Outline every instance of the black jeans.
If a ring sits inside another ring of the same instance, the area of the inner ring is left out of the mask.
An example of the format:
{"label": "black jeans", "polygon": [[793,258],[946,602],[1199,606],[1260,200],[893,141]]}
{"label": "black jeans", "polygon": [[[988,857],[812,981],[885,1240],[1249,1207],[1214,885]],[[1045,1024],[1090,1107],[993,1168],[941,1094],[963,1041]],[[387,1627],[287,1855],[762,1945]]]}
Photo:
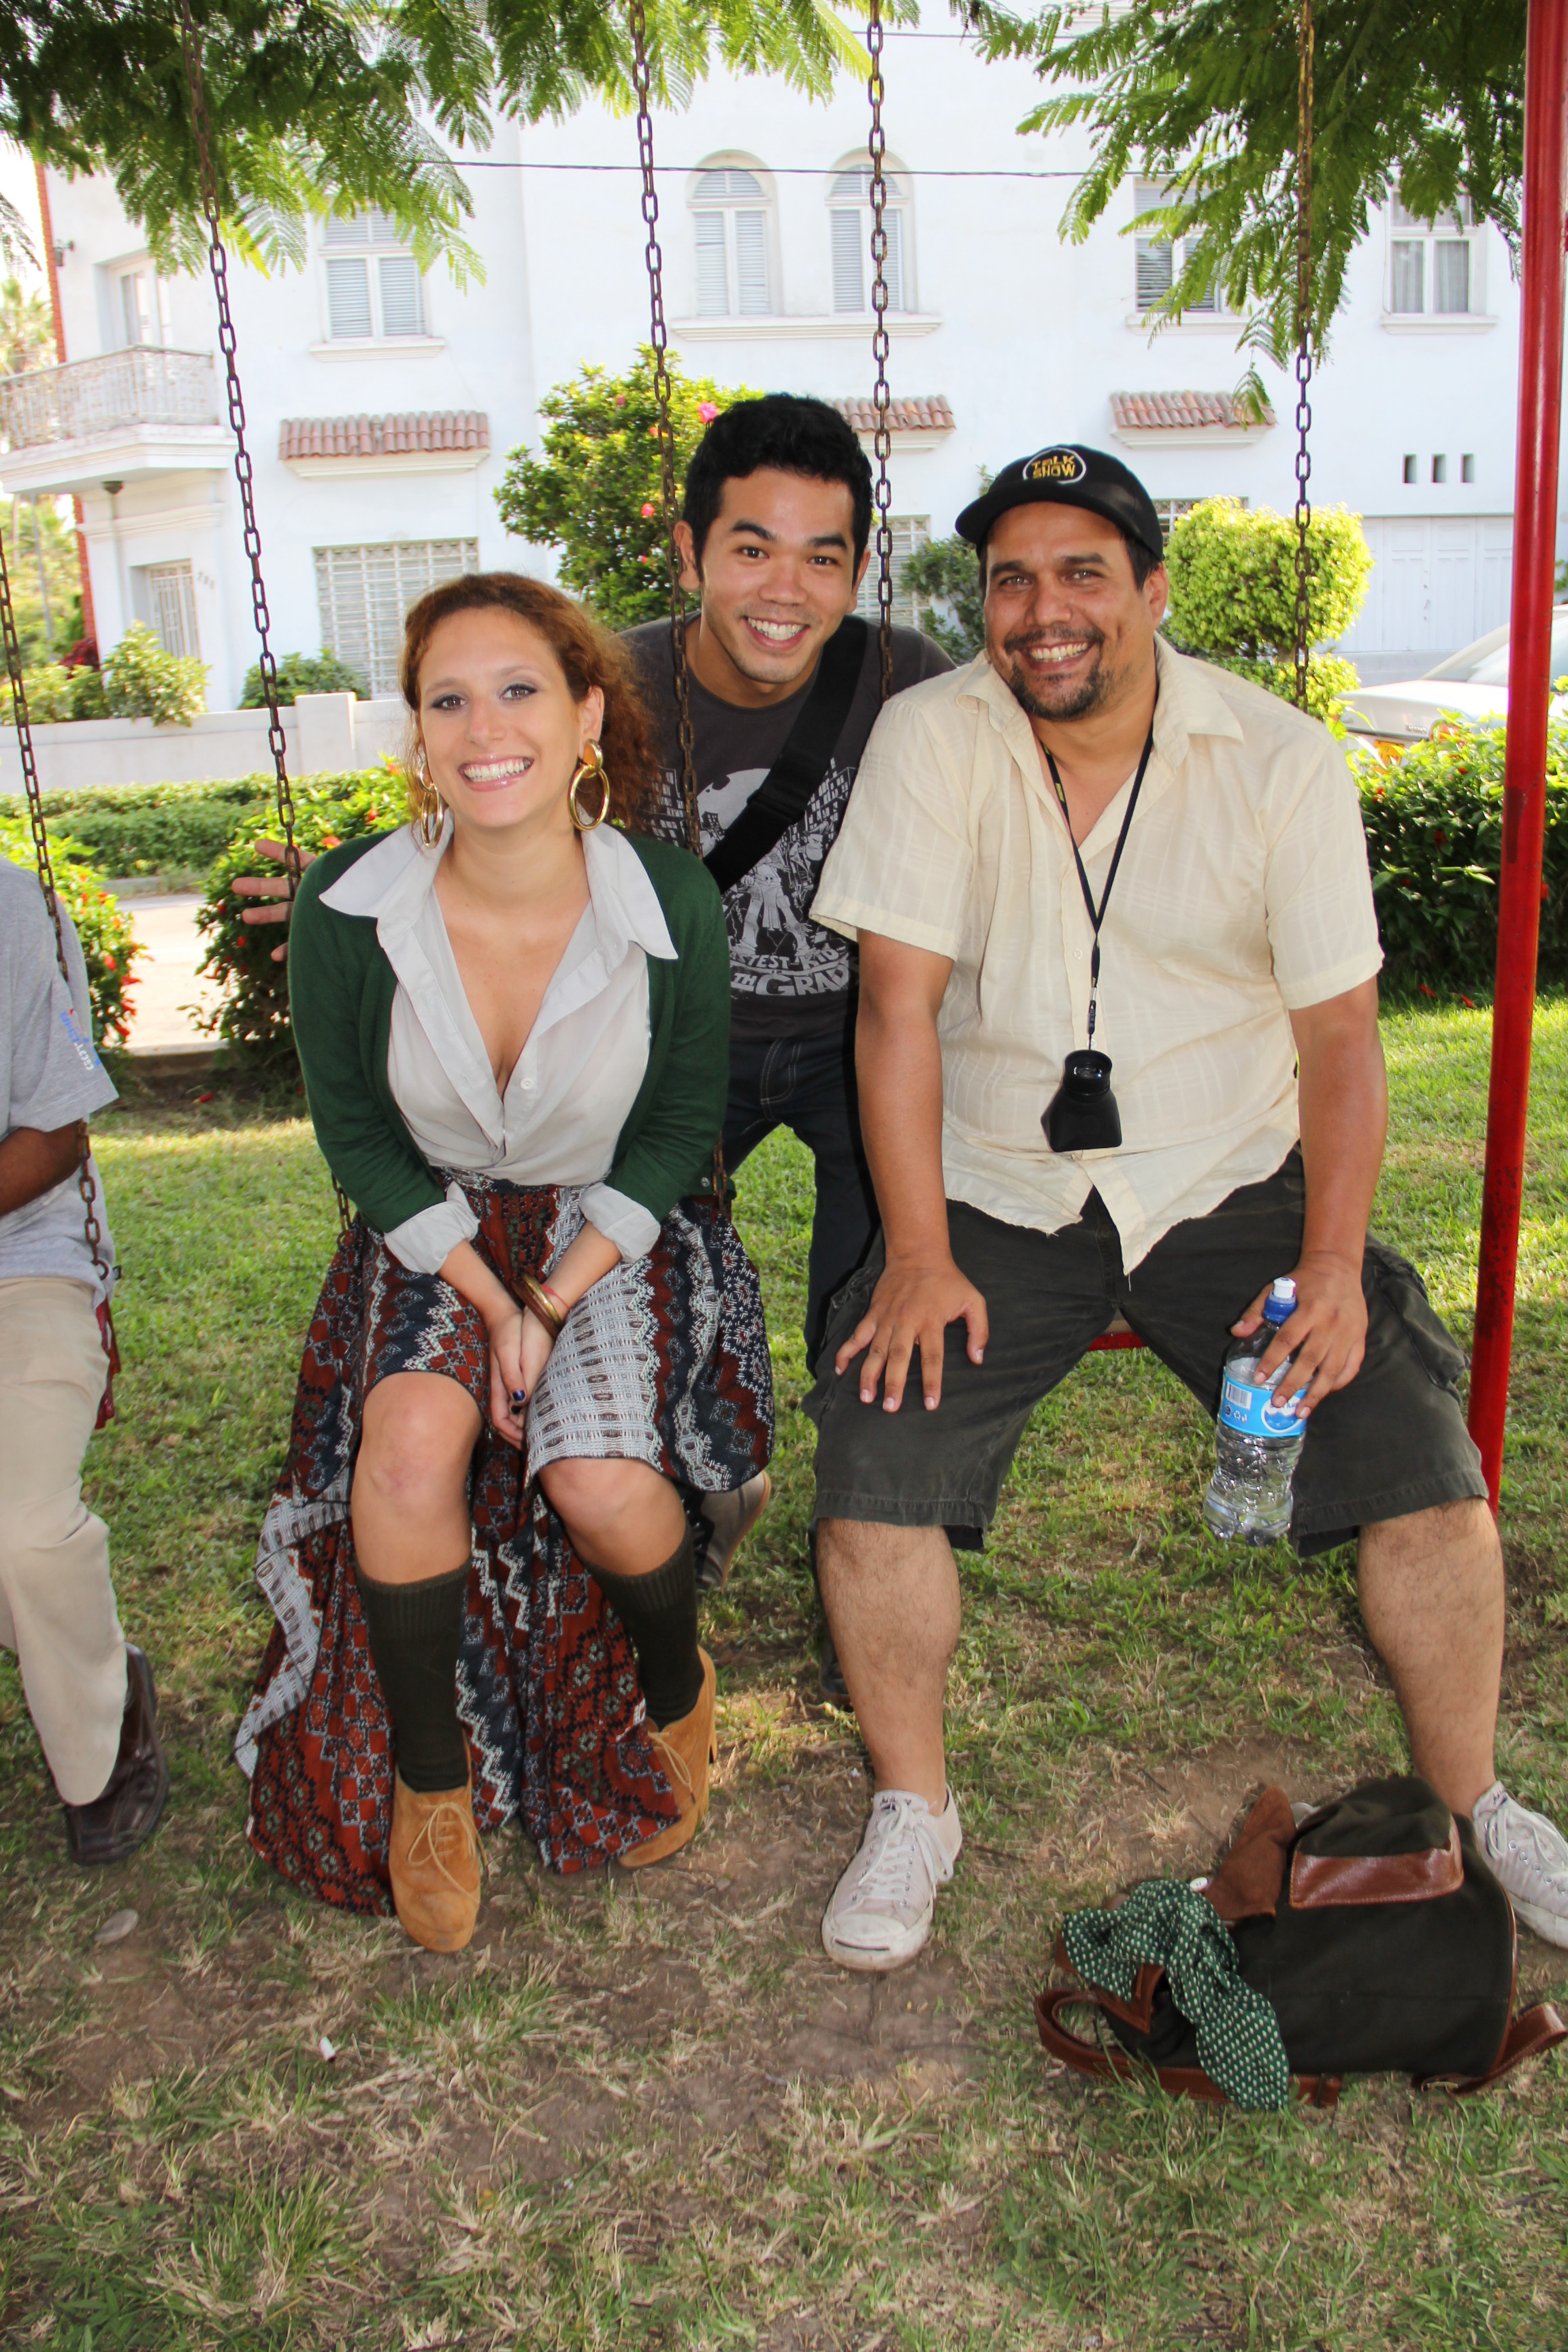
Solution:
{"label": "black jeans", "polygon": [[852,1024],[844,1033],[822,1038],[733,1041],[723,1144],[727,1170],[731,1173],[780,1124],[790,1129],[814,1157],[816,1191],[804,1328],[808,1373],[819,1346],[831,1298],[860,1264],[879,1223],[874,1192],[860,1135],[854,1073]]}

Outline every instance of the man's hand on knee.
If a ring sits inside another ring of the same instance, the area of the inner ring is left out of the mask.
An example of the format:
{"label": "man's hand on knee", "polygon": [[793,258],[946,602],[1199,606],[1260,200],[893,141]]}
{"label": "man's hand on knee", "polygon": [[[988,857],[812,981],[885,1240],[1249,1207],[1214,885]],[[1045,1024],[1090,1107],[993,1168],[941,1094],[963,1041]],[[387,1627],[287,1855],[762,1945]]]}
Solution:
{"label": "man's hand on knee", "polygon": [[[1292,1397],[1300,1395],[1297,1411],[1304,1419],[1323,1397],[1351,1383],[1363,1360],[1368,1318],[1359,1264],[1326,1252],[1306,1253],[1293,1270],[1298,1306],[1257,1366],[1254,1377],[1258,1385],[1268,1381],[1289,1357],[1295,1359],[1286,1384]],[[1263,1290],[1232,1328],[1235,1336],[1249,1337],[1258,1328],[1268,1290]]]}
{"label": "man's hand on knee", "polygon": [[966,1353],[972,1364],[980,1365],[988,1338],[988,1316],[984,1298],[948,1255],[939,1259],[889,1260],[873,1293],[868,1311],[835,1358],[835,1372],[841,1377],[856,1356],[866,1350],[858,1378],[861,1402],[875,1403],[879,1381],[885,1412],[900,1410],[914,1349],[920,1349],[925,1409],[934,1411],[940,1402],[946,1328],[962,1319],[967,1329]]}

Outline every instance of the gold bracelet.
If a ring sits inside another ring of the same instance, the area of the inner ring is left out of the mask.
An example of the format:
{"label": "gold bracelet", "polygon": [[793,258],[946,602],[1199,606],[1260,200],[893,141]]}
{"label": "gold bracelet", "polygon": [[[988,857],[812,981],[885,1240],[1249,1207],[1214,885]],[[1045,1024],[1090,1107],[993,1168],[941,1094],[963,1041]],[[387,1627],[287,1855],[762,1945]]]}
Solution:
{"label": "gold bracelet", "polygon": [[542,1284],[531,1272],[523,1271],[519,1277],[519,1283],[527,1307],[548,1331],[552,1342],[559,1339],[565,1318],[552,1302]]}

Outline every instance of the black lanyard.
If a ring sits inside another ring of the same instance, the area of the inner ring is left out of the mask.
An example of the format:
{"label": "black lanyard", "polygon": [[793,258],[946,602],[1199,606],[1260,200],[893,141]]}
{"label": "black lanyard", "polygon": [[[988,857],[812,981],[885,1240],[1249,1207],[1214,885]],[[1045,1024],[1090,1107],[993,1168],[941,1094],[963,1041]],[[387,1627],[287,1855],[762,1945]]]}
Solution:
{"label": "black lanyard", "polygon": [[1093,931],[1088,1020],[1088,1044],[1092,1048],[1097,1015],[1097,993],[1100,965],[1100,929],[1153,745],[1152,723],[1151,723],[1098,909],[1071,825],[1067,798],[1053,756],[1047,748],[1045,754],[1053,785],[1063,814],[1087,910]]}

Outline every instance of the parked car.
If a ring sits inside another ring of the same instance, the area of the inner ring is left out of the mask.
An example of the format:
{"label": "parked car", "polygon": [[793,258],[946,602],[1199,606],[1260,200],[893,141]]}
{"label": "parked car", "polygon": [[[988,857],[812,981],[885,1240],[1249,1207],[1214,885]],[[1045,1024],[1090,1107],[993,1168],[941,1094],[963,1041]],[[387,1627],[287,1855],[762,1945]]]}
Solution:
{"label": "parked car", "polygon": [[[1356,689],[1342,705],[1342,717],[1352,733],[1369,736],[1399,747],[1425,739],[1446,713],[1473,721],[1506,718],[1508,706],[1509,629],[1506,625],[1483,635],[1425,675],[1411,680]],[[1550,670],[1554,685],[1568,674],[1568,604],[1554,605]]]}

